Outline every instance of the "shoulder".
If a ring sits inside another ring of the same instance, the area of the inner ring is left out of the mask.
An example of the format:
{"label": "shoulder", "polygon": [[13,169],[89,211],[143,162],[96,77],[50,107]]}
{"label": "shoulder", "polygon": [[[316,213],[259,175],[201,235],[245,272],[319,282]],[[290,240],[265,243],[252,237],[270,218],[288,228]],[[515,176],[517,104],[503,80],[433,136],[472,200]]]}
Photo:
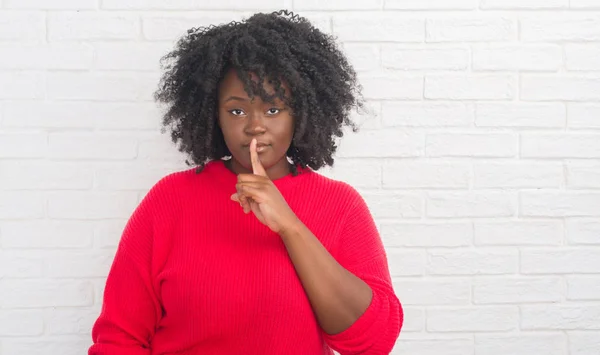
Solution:
{"label": "shoulder", "polygon": [[364,201],[358,190],[353,186],[347,182],[329,177],[317,172],[312,172],[311,176],[315,183],[315,189],[325,196],[349,207],[353,206]]}
{"label": "shoulder", "polygon": [[173,202],[177,200],[182,193],[193,181],[195,173],[195,169],[186,169],[165,174],[153,183],[142,200],[142,203],[153,204],[158,203]]}

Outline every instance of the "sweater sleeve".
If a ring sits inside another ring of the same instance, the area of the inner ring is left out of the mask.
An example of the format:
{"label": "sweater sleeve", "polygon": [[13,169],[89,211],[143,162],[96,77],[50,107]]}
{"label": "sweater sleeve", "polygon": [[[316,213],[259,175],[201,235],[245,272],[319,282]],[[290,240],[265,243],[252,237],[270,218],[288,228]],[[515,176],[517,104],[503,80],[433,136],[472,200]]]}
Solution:
{"label": "sweater sleeve", "polygon": [[102,310],[92,329],[92,336],[93,344],[88,350],[88,355],[151,355],[151,342],[158,322],[162,313],[160,303],[156,295],[152,280],[152,264],[154,241],[158,223],[153,222],[161,217],[157,207],[163,199],[160,187],[158,183],[148,193],[132,214],[122,234],[115,257],[107,278],[103,298]]}
{"label": "sweater sleeve", "polygon": [[331,348],[343,355],[370,355],[389,354],[392,350],[400,332],[403,322],[403,311],[400,303],[393,289],[385,250],[371,214],[364,200],[353,188],[350,193],[355,196],[353,205],[346,217],[339,236],[337,256],[338,262],[349,271],[361,279],[372,288],[372,300],[365,312],[347,329],[340,333],[331,335],[324,333],[325,340]]}

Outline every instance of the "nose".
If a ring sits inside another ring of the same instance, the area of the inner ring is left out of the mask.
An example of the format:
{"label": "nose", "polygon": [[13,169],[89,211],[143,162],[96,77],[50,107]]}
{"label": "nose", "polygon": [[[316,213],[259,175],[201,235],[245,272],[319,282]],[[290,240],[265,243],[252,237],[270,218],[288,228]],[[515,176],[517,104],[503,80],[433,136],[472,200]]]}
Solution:
{"label": "nose", "polygon": [[253,113],[255,114],[249,114],[245,130],[248,135],[257,135],[262,134],[266,132],[265,120],[263,116],[260,114]]}

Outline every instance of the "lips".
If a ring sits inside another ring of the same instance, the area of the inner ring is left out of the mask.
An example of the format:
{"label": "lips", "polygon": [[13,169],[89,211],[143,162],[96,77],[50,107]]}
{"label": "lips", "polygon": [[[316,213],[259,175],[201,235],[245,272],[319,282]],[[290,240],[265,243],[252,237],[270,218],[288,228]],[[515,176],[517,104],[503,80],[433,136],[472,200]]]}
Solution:
{"label": "lips", "polygon": [[[270,146],[270,144],[262,142],[258,142],[257,144],[257,148]],[[250,144],[249,144],[242,145],[246,148],[249,148],[250,146]]]}

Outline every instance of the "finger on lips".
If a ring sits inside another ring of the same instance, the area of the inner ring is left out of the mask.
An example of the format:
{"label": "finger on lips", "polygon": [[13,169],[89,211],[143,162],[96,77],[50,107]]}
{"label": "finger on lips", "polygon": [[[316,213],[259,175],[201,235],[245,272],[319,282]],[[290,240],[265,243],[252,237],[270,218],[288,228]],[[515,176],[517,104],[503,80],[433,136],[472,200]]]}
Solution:
{"label": "finger on lips", "polygon": [[260,161],[260,159],[257,152],[257,142],[256,138],[253,138],[250,145],[250,149],[251,161],[254,175],[258,175],[263,176],[267,176],[266,172]]}
{"label": "finger on lips", "polygon": [[236,192],[231,197],[232,200],[239,202],[245,213],[249,213],[251,210],[251,203],[255,201],[251,196],[260,191],[261,186],[261,182],[264,183],[265,178],[268,179],[266,172],[258,156],[257,149],[257,139],[252,139],[250,146],[250,155],[253,173],[254,174],[238,174],[238,182],[236,185]]}

